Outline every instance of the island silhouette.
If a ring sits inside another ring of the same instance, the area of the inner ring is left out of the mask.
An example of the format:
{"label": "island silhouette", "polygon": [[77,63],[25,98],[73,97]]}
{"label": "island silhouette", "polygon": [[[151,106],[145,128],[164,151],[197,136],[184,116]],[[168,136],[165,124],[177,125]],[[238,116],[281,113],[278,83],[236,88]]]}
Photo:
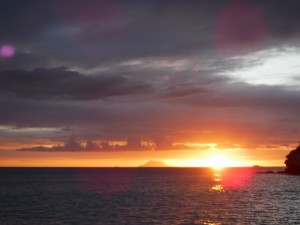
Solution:
{"label": "island silhouette", "polygon": [[159,161],[151,160],[149,161],[144,164],[138,167],[169,167],[167,164],[162,161]]}

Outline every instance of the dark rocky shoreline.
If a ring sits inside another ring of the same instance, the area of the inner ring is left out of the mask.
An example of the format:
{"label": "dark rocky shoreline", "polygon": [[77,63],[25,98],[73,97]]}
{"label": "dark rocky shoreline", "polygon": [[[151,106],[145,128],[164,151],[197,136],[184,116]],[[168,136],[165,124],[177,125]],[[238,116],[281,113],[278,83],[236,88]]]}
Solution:
{"label": "dark rocky shoreline", "polygon": [[285,164],[286,164],[286,168],[285,173],[295,175],[300,175],[300,143],[299,146],[295,149],[290,152],[286,157]]}

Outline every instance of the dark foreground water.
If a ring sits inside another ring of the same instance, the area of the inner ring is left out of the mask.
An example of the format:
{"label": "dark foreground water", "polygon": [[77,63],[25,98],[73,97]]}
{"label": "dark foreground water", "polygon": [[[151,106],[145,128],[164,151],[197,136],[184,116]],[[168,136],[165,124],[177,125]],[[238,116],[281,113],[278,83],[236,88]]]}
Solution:
{"label": "dark foreground water", "polygon": [[1,168],[0,173],[0,224],[89,224],[117,225],[126,224],[225,224],[300,224],[300,176],[291,176],[279,174],[255,174],[255,169],[228,169],[220,171],[215,171],[207,169],[181,169],[177,168],[161,169],[127,169],[117,168],[103,169],[25,169]]}

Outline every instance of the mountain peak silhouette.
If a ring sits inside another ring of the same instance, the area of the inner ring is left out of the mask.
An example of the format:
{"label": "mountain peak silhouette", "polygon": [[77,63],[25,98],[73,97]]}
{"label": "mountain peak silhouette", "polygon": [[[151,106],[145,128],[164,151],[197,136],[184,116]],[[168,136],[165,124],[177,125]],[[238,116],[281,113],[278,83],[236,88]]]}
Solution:
{"label": "mountain peak silhouette", "polygon": [[159,161],[151,160],[146,163],[140,166],[141,167],[169,167],[167,164],[162,161]]}

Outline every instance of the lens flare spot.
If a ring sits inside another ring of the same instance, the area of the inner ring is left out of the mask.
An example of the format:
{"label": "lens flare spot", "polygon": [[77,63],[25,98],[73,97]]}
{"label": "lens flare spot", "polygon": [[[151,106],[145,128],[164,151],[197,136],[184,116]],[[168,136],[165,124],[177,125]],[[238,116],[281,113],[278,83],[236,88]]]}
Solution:
{"label": "lens flare spot", "polygon": [[0,51],[0,56],[4,58],[9,58],[14,56],[15,52],[15,47],[13,45],[9,44],[5,44],[1,46]]}
{"label": "lens flare spot", "polygon": [[247,187],[247,186],[250,182],[252,179],[255,172],[253,168],[246,168],[232,169],[228,168],[223,170],[221,175],[222,177],[221,185],[225,188],[228,189],[241,189]]}
{"label": "lens flare spot", "polygon": [[104,172],[96,169],[90,168],[84,168],[78,170],[77,174],[77,178],[79,183],[83,190],[93,194],[97,194],[105,196],[113,196],[121,194],[130,190],[134,180],[134,175],[132,170],[127,170],[115,168],[113,169],[108,169]]}
{"label": "lens flare spot", "polygon": [[261,11],[256,5],[250,2],[246,1],[234,1],[223,9],[217,18],[214,31],[214,38],[215,44],[218,50],[223,54],[227,55],[238,54],[258,50],[262,48],[267,39],[267,28],[266,21]]}

